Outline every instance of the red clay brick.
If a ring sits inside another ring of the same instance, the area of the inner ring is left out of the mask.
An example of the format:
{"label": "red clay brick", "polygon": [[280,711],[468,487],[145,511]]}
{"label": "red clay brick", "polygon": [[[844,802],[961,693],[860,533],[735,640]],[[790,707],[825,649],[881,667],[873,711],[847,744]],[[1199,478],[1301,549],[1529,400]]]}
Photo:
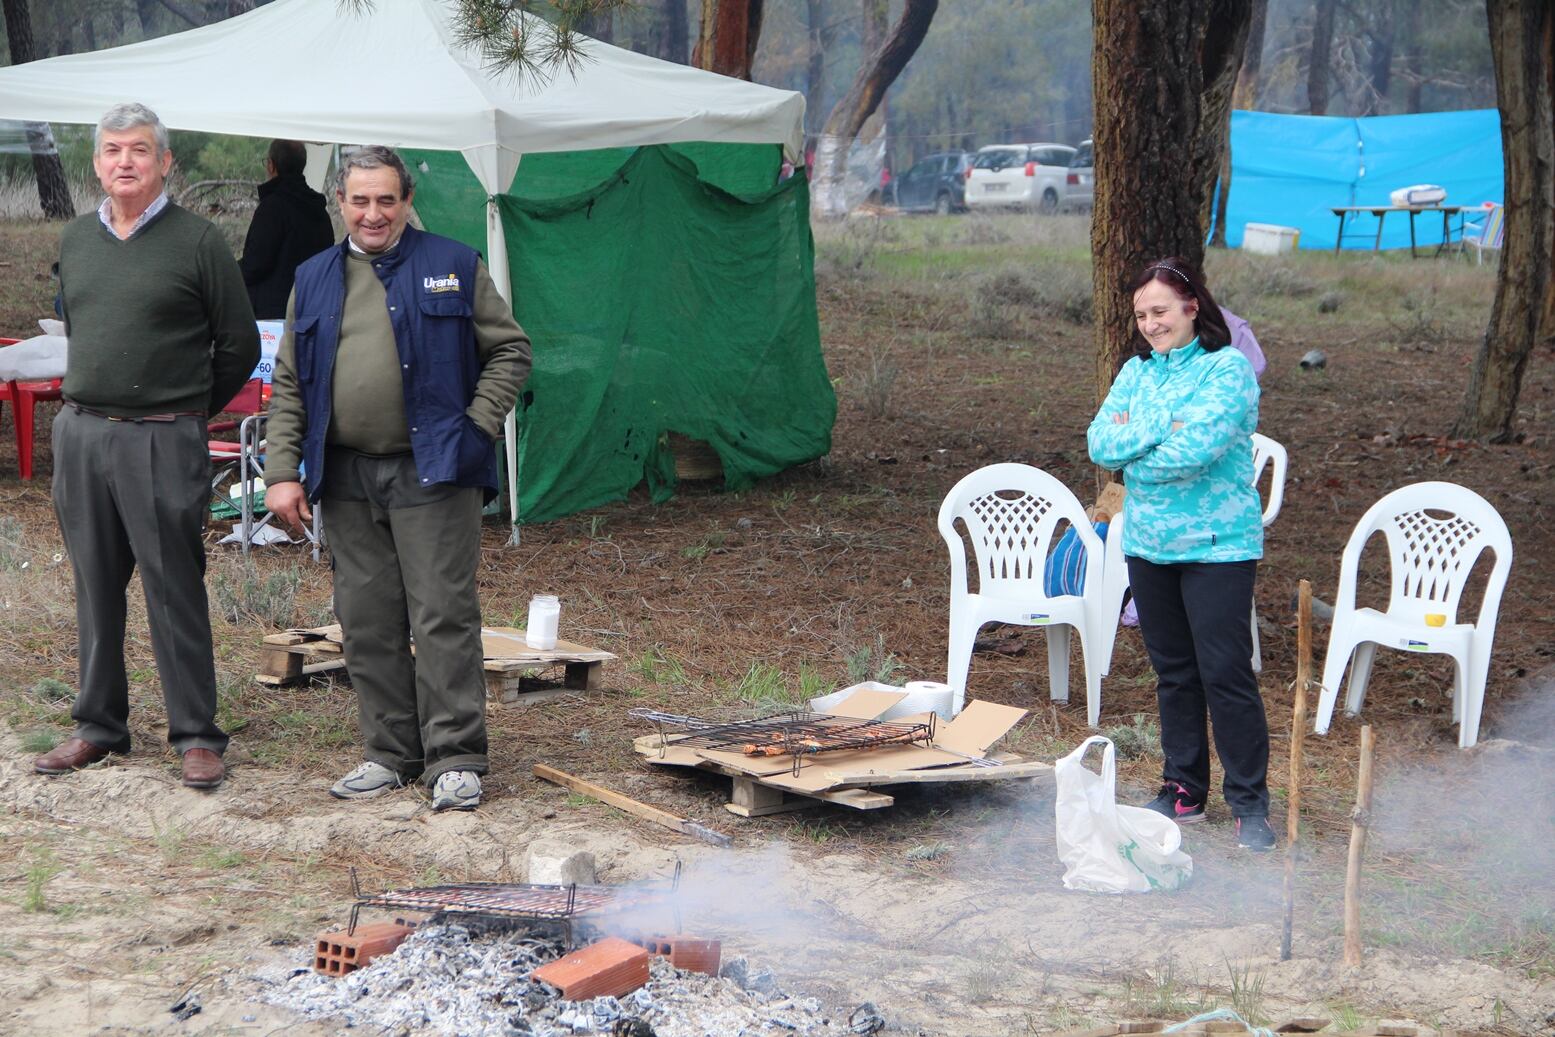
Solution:
{"label": "red clay brick", "polygon": [[532,977],[557,987],[565,1000],[584,1000],[601,996],[622,996],[646,984],[649,978],[647,950],[620,938],[610,937],[533,970]]}
{"label": "red clay brick", "polygon": [[671,964],[678,969],[694,971],[716,976],[721,962],[721,941],[695,938],[682,935],[640,938],[633,941],[646,948],[651,954],[668,958]]}
{"label": "red clay brick", "polygon": [[326,975],[342,976],[365,966],[378,956],[393,952],[413,931],[409,926],[396,923],[376,923],[358,926],[353,934],[343,930],[324,932],[317,935],[314,970]]}

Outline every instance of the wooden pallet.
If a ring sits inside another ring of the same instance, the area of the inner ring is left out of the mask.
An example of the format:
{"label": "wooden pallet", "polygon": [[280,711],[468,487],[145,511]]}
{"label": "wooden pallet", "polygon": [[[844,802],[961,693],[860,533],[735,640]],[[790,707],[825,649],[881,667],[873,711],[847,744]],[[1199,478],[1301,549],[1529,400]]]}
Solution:
{"label": "wooden pallet", "polygon": [[[483,662],[489,699],[498,703],[523,705],[601,688],[602,664],[617,657],[613,653],[559,640],[554,650],[536,650],[524,644],[524,630],[487,627],[482,631],[486,650]],[[283,686],[301,682],[319,675],[346,671],[339,624],[320,627],[293,629],[265,636],[263,640],[261,662],[255,681],[270,686]],[[563,673],[559,682],[542,678],[545,671],[561,666]]]}
{"label": "wooden pallet", "polygon": [[[871,786],[894,784],[1051,777],[1052,766],[1006,753],[992,753],[989,757],[1005,765],[996,771],[989,769],[949,772],[942,770],[907,771],[889,774],[859,775],[842,781],[853,786],[819,791],[801,791],[773,786],[750,774],[726,767],[714,760],[700,760],[693,769],[729,776],[732,781],[732,795],[725,809],[736,815],[749,818],[808,808],[827,803],[863,810],[880,809],[894,805],[894,797]],[[650,763],[656,762],[661,738],[652,733],[634,739],[634,749]]]}

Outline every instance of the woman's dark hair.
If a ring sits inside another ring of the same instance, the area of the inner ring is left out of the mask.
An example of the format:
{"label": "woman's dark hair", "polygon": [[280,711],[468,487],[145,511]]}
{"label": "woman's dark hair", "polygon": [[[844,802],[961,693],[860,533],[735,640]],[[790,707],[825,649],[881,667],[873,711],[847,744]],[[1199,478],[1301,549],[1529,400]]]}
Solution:
{"label": "woman's dark hair", "polygon": [[[1202,274],[1181,257],[1172,256],[1147,264],[1132,281],[1129,290],[1130,300],[1151,281],[1158,281],[1169,287],[1184,301],[1193,300],[1198,303],[1195,324],[1201,347],[1207,351],[1215,351],[1230,344],[1231,334],[1219,307],[1205,284]],[[1148,357],[1152,349],[1139,330],[1136,321],[1130,342],[1139,357]]]}

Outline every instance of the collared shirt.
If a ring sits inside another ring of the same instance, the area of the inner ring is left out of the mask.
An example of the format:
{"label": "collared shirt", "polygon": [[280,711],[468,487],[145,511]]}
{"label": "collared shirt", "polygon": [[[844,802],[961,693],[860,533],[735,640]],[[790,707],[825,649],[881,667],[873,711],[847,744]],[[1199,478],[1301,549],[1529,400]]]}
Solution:
{"label": "collared shirt", "polygon": [[397,246],[400,239],[398,238],[383,249],[376,253],[370,253],[358,246],[354,240],[348,234],[347,239],[347,244],[350,250],[356,254],[381,256],[393,251]]}
{"label": "collared shirt", "polygon": [[[163,190],[137,219],[128,232],[121,240],[127,240],[135,235],[147,223],[164,209],[169,202],[168,194]],[[118,237],[112,221],[111,198],[104,200],[98,210],[100,221],[113,234]]]}

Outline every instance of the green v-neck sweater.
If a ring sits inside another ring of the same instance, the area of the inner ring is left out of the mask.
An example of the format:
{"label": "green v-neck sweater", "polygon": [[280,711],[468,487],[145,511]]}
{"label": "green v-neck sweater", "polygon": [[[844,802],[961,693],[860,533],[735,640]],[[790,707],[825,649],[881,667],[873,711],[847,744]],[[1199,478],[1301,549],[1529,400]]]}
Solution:
{"label": "green v-neck sweater", "polygon": [[239,267],[217,227],[172,203],[125,241],[107,231],[95,210],[69,223],[61,236],[60,276],[70,353],[62,391],[68,400],[115,416],[132,417],[171,412],[216,412],[222,409],[251,375],[259,357],[258,331]]}

